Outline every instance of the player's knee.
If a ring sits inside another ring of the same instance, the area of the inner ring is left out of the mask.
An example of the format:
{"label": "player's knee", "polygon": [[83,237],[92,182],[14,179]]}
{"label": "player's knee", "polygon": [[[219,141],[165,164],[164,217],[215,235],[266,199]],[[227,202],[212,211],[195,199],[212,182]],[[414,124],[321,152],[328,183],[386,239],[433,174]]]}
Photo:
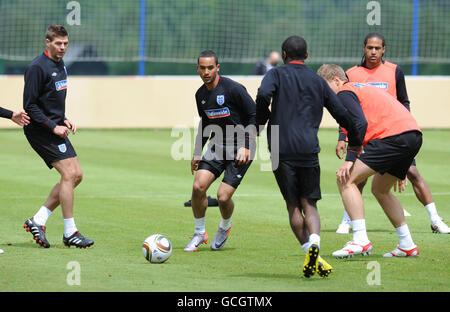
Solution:
{"label": "player's knee", "polygon": [[217,195],[217,197],[219,204],[224,204],[228,202],[231,198],[231,194],[230,194],[226,192],[218,192]]}
{"label": "player's knee", "polygon": [[336,182],[339,190],[342,194],[342,192],[346,187],[348,187],[348,183],[346,182],[341,182],[337,177]]}
{"label": "player's knee", "polygon": [[74,177],[74,185],[77,186],[82,182],[83,178],[83,172],[81,170],[77,170]]}
{"label": "player's knee", "polygon": [[366,179],[362,181],[357,184],[357,186],[360,191],[361,192],[362,192],[367,182],[367,179]]}
{"label": "player's knee", "polygon": [[207,189],[205,185],[196,181],[195,181],[193,185],[193,194],[196,195],[200,195],[205,194]]}
{"label": "player's knee", "polygon": [[81,182],[82,178],[82,174],[81,170],[78,170],[74,168],[68,168],[62,173],[61,177],[62,181],[69,182],[67,183],[71,183],[75,186],[76,186]]}
{"label": "player's knee", "polygon": [[379,198],[386,195],[390,193],[390,188],[382,187],[378,185],[374,184],[372,184],[371,189],[371,193],[377,198]]}
{"label": "player's knee", "polygon": [[376,197],[378,197],[376,196],[380,194],[380,193],[377,187],[372,184],[371,189],[371,193]]}

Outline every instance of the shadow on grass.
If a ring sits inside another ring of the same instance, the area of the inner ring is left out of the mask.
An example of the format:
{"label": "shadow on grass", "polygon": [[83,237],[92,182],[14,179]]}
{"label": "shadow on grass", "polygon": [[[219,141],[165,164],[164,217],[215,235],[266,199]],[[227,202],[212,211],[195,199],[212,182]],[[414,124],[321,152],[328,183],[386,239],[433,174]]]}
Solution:
{"label": "shadow on grass", "polygon": [[[213,250],[209,247],[211,246],[199,246],[198,250],[194,252],[184,252],[187,254],[192,253],[207,252],[220,253],[224,253],[233,252],[236,248],[233,247],[229,248],[225,247],[224,249],[220,250]],[[173,247],[173,250],[184,251],[184,247]]]}
{"label": "shadow on grass", "polygon": [[45,249],[47,248],[44,248],[35,243],[35,241],[31,240],[28,242],[23,242],[13,243],[9,242],[5,244],[0,244],[0,247],[4,249],[21,248],[25,248],[29,249],[34,248]]}
{"label": "shadow on grass", "polygon": [[[375,232],[382,233],[390,233],[392,234],[396,231],[392,228],[378,229],[372,229],[368,228],[367,231],[367,233]],[[336,233],[339,237],[343,237],[346,235],[352,235],[352,231],[350,229],[350,233],[346,234],[337,234],[336,231],[337,227],[335,228],[327,229],[323,229],[319,230],[322,232],[329,233]]]}
{"label": "shadow on grass", "polygon": [[304,277],[300,270],[298,274],[291,274],[283,273],[285,274],[277,273],[254,273],[256,272],[250,273],[246,273],[235,275],[230,275],[230,277],[237,277],[241,278],[244,277],[248,278],[265,279],[280,279],[297,281],[318,282],[316,281],[326,280],[325,278],[321,278],[317,276],[312,276],[314,277],[308,278]]}

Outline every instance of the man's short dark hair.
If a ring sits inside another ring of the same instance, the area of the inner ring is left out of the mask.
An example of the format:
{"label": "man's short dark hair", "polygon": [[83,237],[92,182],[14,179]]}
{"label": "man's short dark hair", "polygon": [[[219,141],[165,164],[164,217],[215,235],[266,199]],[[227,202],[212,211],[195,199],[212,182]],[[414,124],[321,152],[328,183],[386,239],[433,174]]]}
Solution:
{"label": "man's short dark hair", "polygon": [[286,58],[293,60],[305,60],[306,58],[307,48],[307,44],[304,38],[295,35],[289,37],[284,41],[282,45],[282,49],[286,54]]}
{"label": "man's short dark hair", "polygon": [[52,42],[55,37],[64,37],[68,36],[68,33],[66,29],[61,25],[53,24],[49,26],[46,31],[46,39],[48,39]]}
{"label": "man's short dark hair", "polygon": [[215,64],[218,65],[218,58],[215,52],[211,50],[206,50],[202,52],[201,52],[199,56],[198,57],[198,62],[196,63],[199,63],[199,59],[201,58],[205,58],[214,57],[215,61]]}

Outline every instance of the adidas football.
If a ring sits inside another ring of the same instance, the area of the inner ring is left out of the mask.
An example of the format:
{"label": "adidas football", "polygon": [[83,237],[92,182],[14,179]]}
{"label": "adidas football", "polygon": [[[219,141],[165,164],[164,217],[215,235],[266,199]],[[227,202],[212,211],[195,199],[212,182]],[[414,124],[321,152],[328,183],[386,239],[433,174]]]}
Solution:
{"label": "adidas football", "polygon": [[163,235],[159,234],[153,234],[145,239],[143,243],[142,249],[144,256],[149,262],[154,263],[162,263],[166,261],[170,256],[172,252],[172,247],[171,243],[168,238]]}

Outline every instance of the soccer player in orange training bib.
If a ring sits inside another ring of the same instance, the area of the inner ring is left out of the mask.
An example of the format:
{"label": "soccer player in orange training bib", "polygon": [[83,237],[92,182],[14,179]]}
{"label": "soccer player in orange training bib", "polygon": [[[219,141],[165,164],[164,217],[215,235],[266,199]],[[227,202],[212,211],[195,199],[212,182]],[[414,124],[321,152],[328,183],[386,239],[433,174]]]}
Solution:
{"label": "soccer player in orange training bib", "polygon": [[[352,82],[367,83],[375,86],[387,92],[395,98],[410,111],[410,104],[406,88],[404,73],[400,67],[383,59],[386,48],[384,37],[378,33],[371,33],[366,36],[363,46],[364,55],[361,64],[348,69],[346,73],[348,79]],[[415,160],[414,159],[407,173],[407,178],[411,181],[416,197],[424,206],[429,214],[432,232],[450,234],[450,229],[442,220],[438,214],[431,192],[426,182],[422,177],[417,169]],[[336,232],[339,234],[348,234],[351,227],[349,216],[344,209],[344,217]],[[345,134],[340,131],[336,152],[338,157],[342,159],[342,154],[345,150]],[[367,181],[363,180],[358,186],[361,193]]]}
{"label": "soccer player in orange training bib", "polygon": [[358,254],[367,255],[372,252],[373,247],[367,236],[362,195],[357,186],[362,181],[373,175],[372,192],[397,232],[399,243],[395,249],[385,254],[384,257],[410,257],[419,255],[418,247],[414,243],[405,220],[404,211],[400,203],[391,191],[392,186],[400,180],[399,187],[403,188],[407,172],[422,143],[422,134],[417,123],[409,111],[394,98],[379,88],[363,83],[356,83],[348,82],[345,73],[341,67],[331,64],[327,64],[320,67],[317,73],[325,79],[347,109],[354,116],[364,116],[367,121],[367,127],[362,146],[348,146],[346,160],[337,171],[337,182],[346,211],[350,217],[353,230],[353,240],[348,243],[341,249],[333,252],[333,256],[340,258],[347,258]]}

